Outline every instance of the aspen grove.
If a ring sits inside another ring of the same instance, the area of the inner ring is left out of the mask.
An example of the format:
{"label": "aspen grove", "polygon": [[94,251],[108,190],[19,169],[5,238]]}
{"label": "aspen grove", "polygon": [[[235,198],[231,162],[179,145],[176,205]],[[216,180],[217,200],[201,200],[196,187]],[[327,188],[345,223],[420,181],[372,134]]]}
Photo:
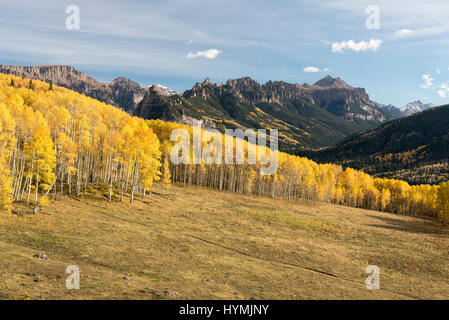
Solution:
{"label": "aspen grove", "polygon": [[[144,197],[153,182],[161,179],[166,189],[170,181],[213,188],[230,192],[293,199],[304,199],[394,213],[438,219],[446,223],[449,215],[449,181],[438,185],[410,185],[406,182],[398,180],[375,178],[361,171],[330,164],[318,164],[308,159],[278,152],[278,171],[272,175],[259,175],[260,164],[214,164],[196,163],[175,165],[168,161],[170,150],[176,142],[170,141],[171,132],[176,129],[186,129],[192,137],[192,128],[185,125],[159,120],[145,120],[133,117],[121,110],[63,88],[38,81],[0,74],[0,210],[11,211],[13,201],[23,201],[34,204],[35,209],[47,201],[50,192],[78,196],[92,188],[99,188],[105,191],[106,202],[116,198],[123,201],[125,193],[133,200],[136,194]],[[244,141],[245,159],[248,155],[248,142]],[[209,141],[203,141],[204,147]]]}
{"label": "aspen grove", "polygon": [[130,192],[132,202],[135,192],[145,193],[155,180],[159,180],[160,154],[159,140],[143,119],[136,118],[118,109],[64,88],[50,85],[44,82],[25,79],[0,74],[0,209],[10,210],[12,201],[24,201],[35,204],[35,211],[40,204],[48,201],[49,192],[78,196],[90,187],[107,187],[109,202],[115,193],[119,194],[122,201],[124,192]]}

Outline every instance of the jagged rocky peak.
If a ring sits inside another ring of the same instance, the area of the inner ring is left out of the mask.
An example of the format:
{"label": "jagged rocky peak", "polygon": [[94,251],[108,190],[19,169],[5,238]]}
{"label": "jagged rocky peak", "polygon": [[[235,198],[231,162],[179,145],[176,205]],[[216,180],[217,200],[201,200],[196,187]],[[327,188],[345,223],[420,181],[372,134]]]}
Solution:
{"label": "jagged rocky peak", "polygon": [[202,84],[203,86],[206,85],[210,85],[211,83],[210,78],[208,77],[206,77]]}
{"label": "jagged rocky peak", "polygon": [[299,84],[295,83],[290,83],[282,81],[271,81],[271,80],[262,85],[265,91],[266,90],[271,90],[280,91],[285,90],[290,92],[295,91],[300,92],[304,91],[304,87]]}
{"label": "jagged rocky peak", "polygon": [[335,78],[329,75],[328,74],[326,77],[316,82],[314,85],[319,87],[328,88],[330,87],[335,88],[352,88],[347,83],[340,78],[339,77]]}
{"label": "jagged rocky peak", "polygon": [[244,77],[240,78],[234,79],[229,79],[226,83],[226,85],[230,87],[238,90],[257,89],[261,89],[261,85],[256,81],[249,77]]}
{"label": "jagged rocky peak", "polygon": [[196,82],[193,88],[191,89],[201,89],[208,86],[213,86],[209,77],[206,77],[203,82]]}
{"label": "jagged rocky peak", "polygon": [[349,85],[339,77],[334,78],[328,74],[326,77],[318,81],[314,85],[308,86],[302,86],[310,91],[313,96],[319,100],[324,97],[328,98],[335,99],[343,98],[346,102],[350,103],[354,102],[361,103],[361,100],[369,100],[369,97],[364,88],[356,88]]}
{"label": "jagged rocky peak", "polygon": [[266,100],[267,93],[261,85],[256,81],[249,77],[243,77],[236,79],[231,79],[226,82],[225,88],[227,92],[247,103],[253,105],[262,101]]}
{"label": "jagged rocky peak", "polygon": [[223,84],[219,83],[212,83],[209,77],[206,77],[204,81],[202,82],[196,82],[196,83],[192,89],[188,90],[185,91],[182,95],[183,97],[188,98],[199,96],[203,99],[206,99],[212,95],[223,92]]}

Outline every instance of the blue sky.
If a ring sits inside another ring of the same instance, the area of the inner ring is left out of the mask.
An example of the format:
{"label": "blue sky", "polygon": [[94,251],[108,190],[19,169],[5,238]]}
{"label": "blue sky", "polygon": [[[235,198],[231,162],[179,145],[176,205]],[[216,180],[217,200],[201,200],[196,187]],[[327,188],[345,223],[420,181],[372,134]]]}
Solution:
{"label": "blue sky", "polygon": [[[144,85],[159,83],[180,91],[191,88],[196,82],[208,77],[214,82],[224,82],[229,78],[249,76],[259,81],[280,80],[297,83],[313,83],[328,74],[340,77],[353,86],[365,88],[372,99],[380,103],[401,106],[418,99],[439,104],[449,103],[449,0],[381,0],[377,1],[311,0],[258,1],[232,0],[223,1],[201,0],[153,1],[136,0],[118,1],[96,0],[39,0],[0,0],[0,64],[33,65],[56,64],[69,64],[101,81],[107,82],[119,76],[125,76]],[[66,7],[73,4],[80,8],[80,30],[66,29]],[[368,29],[365,24],[369,14],[365,11],[370,4],[379,7],[379,29]]]}

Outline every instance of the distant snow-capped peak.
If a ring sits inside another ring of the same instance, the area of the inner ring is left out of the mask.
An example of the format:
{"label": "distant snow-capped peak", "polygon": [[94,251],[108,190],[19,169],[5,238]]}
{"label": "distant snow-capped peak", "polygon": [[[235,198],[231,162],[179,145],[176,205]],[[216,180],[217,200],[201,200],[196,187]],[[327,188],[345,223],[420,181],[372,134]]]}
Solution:
{"label": "distant snow-capped peak", "polygon": [[405,115],[411,115],[415,113],[421,112],[428,109],[435,107],[437,105],[430,103],[426,104],[421,101],[422,100],[418,100],[407,104],[403,109]]}

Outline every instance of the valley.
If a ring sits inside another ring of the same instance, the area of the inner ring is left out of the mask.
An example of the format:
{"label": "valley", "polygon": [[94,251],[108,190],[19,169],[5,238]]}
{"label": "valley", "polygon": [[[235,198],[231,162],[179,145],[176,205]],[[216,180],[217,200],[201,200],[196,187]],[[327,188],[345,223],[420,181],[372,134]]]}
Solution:
{"label": "valley", "polygon": [[[20,1],[1,1],[0,96],[0,301],[10,305],[13,318],[23,310],[44,316],[53,311],[48,300],[70,300],[79,307],[101,302],[100,313],[136,313],[138,304],[149,318],[185,319],[286,319],[323,311],[353,313],[352,300],[371,313],[382,310],[381,304],[409,300],[449,300],[449,85],[447,1],[351,1],[347,0],[244,1],[80,1]],[[414,313],[414,305],[398,303],[398,311]],[[123,305],[123,300],[131,301],[131,309]]]}

